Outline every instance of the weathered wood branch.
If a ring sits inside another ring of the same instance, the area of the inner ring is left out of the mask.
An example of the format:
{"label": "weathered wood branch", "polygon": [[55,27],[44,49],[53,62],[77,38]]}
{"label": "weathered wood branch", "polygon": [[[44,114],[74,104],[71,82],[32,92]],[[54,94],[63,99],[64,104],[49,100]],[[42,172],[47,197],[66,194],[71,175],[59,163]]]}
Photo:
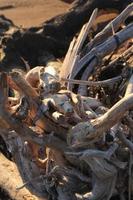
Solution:
{"label": "weathered wood branch", "polygon": [[132,75],[129,80],[129,81],[126,91],[125,96],[126,96],[133,93],[133,75]]}
{"label": "weathered wood branch", "polygon": [[119,76],[109,79],[101,81],[86,81],[82,80],[68,79],[62,78],[61,81],[64,82],[73,84],[89,86],[95,86],[99,87],[97,86],[106,87],[112,85],[113,85],[118,82],[122,80],[122,76]]}
{"label": "weathered wood branch", "polygon": [[27,96],[32,98],[36,100],[39,96],[35,90],[36,89],[33,89],[27,81],[17,72],[15,72],[11,73],[11,75],[12,79],[21,91],[19,92],[21,92]]}
{"label": "weathered wood branch", "polygon": [[117,58],[112,60],[107,66],[103,66],[102,68],[102,72],[103,71],[110,69],[115,68],[115,67],[119,62],[119,61],[123,60],[124,61],[128,61],[133,55],[133,46],[130,47],[123,52],[122,54],[118,55],[118,57]]}
{"label": "weathered wood branch", "polygon": [[[98,41],[101,41],[101,43],[105,41],[106,38],[106,41],[108,37],[112,35],[112,23],[114,28],[115,26],[115,32],[119,28],[121,24],[127,17],[132,11],[133,9],[133,4],[131,4],[116,18],[106,26],[104,30],[103,30],[97,35],[95,37],[88,45],[89,45],[92,47],[87,50],[86,49],[86,53],[91,51],[94,45],[91,45],[96,42],[98,46]],[[69,63],[68,56],[65,57],[68,58],[64,60],[64,65],[63,63],[64,68],[62,69],[60,77],[63,78],[68,78],[71,72],[71,74],[70,78],[72,79],[75,78],[78,73],[83,67],[85,63],[80,62],[80,58],[82,61],[82,58],[78,57],[77,56],[79,55],[71,56],[70,57],[70,52],[71,52],[75,42],[75,39],[71,43],[69,51],[68,49],[69,58],[71,58],[71,67],[69,67]],[[83,55],[84,49],[79,53]],[[92,15],[92,19],[93,19],[95,15],[93,13]],[[78,39],[75,45],[75,47],[78,42]],[[83,29],[85,32],[86,35],[87,28],[86,31]],[[68,72],[68,68],[72,70],[70,70]],[[87,55],[86,55],[87,57],[89,56]],[[103,38],[104,40],[101,39]],[[72,63],[73,61],[73,65]],[[89,22],[88,23],[89,25]],[[82,31],[81,32],[82,34]]]}
{"label": "weathered wood branch", "polygon": [[28,96],[29,104],[31,108],[30,117],[31,115],[32,121],[36,116],[39,111],[39,119],[36,120],[35,124],[47,132],[51,132],[53,131],[59,135],[63,137],[67,137],[65,135],[67,130],[62,127],[59,127],[54,121],[50,120],[49,116],[41,110],[41,105],[43,106],[41,102],[37,93],[36,92],[28,83],[19,73],[15,72],[14,74],[14,71],[11,75],[14,81],[20,90],[21,91],[22,91],[24,95]]}
{"label": "weathered wood branch", "polygon": [[71,43],[67,53],[64,60],[62,68],[60,75],[61,80],[63,78],[67,78],[69,74],[70,72],[71,74],[71,72],[78,61],[80,51],[86,39],[88,33],[90,29],[94,23],[95,19],[96,19],[98,10],[96,9],[95,9],[92,14],[87,24],[84,25],[81,30],[77,39],[74,37],[73,41]]}
{"label": "weathered wood branch", "polygon": [[[57,141],[56,141],[56,137],[47,135],[39,135],[30,128],[25,124],[20,121],[21,120],[14,119],[12,115],[7,111],[5,105],[6,101],[5,101],[8,88],[7,83],[7,78],[6,74],[1,74],[1,78],[0,103],[0,126],[8,129],[11,128],[11,129],[16,131],[16,133],[20,134],[21,137],[25,140],[31,141],[36,143],[42,146],[48,143],[48,147],[52,142],[52,145],[60,147],[60,145],[59,144],[61,144],[63,152],[66,147],[65,143],[63,142],[64,141],[60,142],[60,139],[57,138]],[[58,142],[59,140],[59,143],[57,146],[56,143],[56,142]]]}
{"label": "weathered wood branch", "polygon": [[69,144],[72,144],[77,145],[81,143],[81,147],[82,146],[82,142],[86,144],[86,145],[90,143],[89,142],[97,140],[100,137],[98,136],[103,136],[104,133],[120,121],[123,117],[126,112],[127,111],[133,107],[133,94],[131,94],[123,98],[119,101],[110,109],[104,114],[101,116],[93,120],[90,121],[92,122],[81,122],[71,129],[69,136],[68,134],[68,138]]}
{"label": "weathered wood branch", "polygon": [[128,5],[123,12],[119,13],[121,14],[119,15],[106,26],[101,32],[97,34],[91,42],[87,44],[87,46],[85,48],[88,53],[93,47],[98,45],[102,43],[106,40],[107,40],[107,38],[113,34],[112,31],[112,26],[114,30],[115,33],[125,21],[131,13],[133,10],[133,3],[129,5]]}
{"label": "weathered wood branch", "polygon": [[[124,29],[119,32],[107,40],[107,41],[93,49],[92,49],[91,53],[90,53],[84,57],[79,66],[85,66],[87,63],[87,68],[85,68],[83,74],[81,78],[81,80],[87,80],[91,73],[97,65],[100,67],[100,63],[101,59],[108,55],[116,49],[123,43],[129,39],[133,37],[133,24],[131,24]],[[85,86],[81,86],[79,89],[79,93],[82,95],[86,95],[86,88]],[[117,38],[119,42],[117,44]]]}
{"label": "weathered wood branch", "polygon": [[[95,132],[99,132],[98,134],[102,134],[104,132],[109,129],[114,125],[118,123],[122,118],[126,112],[127,111],[132,108],[133,108],[133,94],[131,94],[123,98],[119,101],[110,109],[109,110],[109,111],[102,116],[93,121],[92,123],[94,127],[94,131],[95,130],[97,131]],[[95,133],[93,135],[93,133],[89,135],[88,134],[88,138],[95,137],[97,134],[97,133],[95,135]]]}

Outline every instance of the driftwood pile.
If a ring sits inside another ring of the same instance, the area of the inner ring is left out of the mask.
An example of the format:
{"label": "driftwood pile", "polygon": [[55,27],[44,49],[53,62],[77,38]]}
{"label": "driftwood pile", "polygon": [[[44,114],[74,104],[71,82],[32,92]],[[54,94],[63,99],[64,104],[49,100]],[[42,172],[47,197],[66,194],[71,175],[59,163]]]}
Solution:
{"label": "driftwood pile", "polygon": [[[133,11],[133,3],[127,6],[123,11],[100,32],[98,33],[90,40],[88,36],[96,20],[98,9],[95,8],[89,20],[82,28],[78,36],[75,36],[70,45],[62,64],[56,61],[48,64],[47,67],[37,66],[23,74],[14,69],[11,73],[1,72],[0,79],[0,133],[18,169],[23,180],[23,184],[15,189],[19,191],[26,187],[35,195],[39,198],[54,200],[100,200],[119,199],[124,200],[133,198],[133,173],[132,169],[133,161],[133,135],[132,131],[133,125],[133,73],[132,69],[133,65],[133,23],[124,24],[125,20],[130,16]],[[13,43],[23,40],[21,35],[18,40],[8,38],[5,54],[8,58],[9,50]],[[30,66],[21,56],[19,51],[19,56],[28,70]],[[4,58],[1,63],[4,64]]]}

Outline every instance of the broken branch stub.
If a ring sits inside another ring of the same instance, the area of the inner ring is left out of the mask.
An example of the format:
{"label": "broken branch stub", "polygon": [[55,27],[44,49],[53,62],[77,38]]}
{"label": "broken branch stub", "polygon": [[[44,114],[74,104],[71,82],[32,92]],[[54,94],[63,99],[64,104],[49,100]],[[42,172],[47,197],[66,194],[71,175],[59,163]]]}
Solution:
{"label": "broken branch stub", "polygon": [[104,133],[120,121],[126,112],[127,111],[133,107],[133,94],[130,94],[119,101],[110,109],[104,114],[102,116],[90,121],[91,122],[82,122],[71,129],[73,130],[70,131],[69,140],[71,144],[73,144],[85,142],[87,138],[87,140],[88,142],[94,139],[98,139],[99,136],[103,136]]}

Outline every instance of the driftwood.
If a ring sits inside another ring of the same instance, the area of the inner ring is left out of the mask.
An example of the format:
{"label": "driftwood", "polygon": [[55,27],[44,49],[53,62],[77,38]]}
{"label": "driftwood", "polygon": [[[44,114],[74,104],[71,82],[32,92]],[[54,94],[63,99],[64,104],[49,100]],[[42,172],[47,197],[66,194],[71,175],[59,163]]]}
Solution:
{"label": "driftwood", "polygon": [[86,1],[77,0],[73,5],[66,13],[62,14],[44,22],[44,24],[40,27],[33,27],[27,30],[22,30],[24,29],[19,30],[18,28],[14,26],[14,34],[7,36],[3,38],[2,43],[4,50],[5,54],[5,58],[2,60],[1,69],[5,69],[5,65],[6,66],[10,67],[15,65],[18,66],[25,66],[25,62],[21,58],[28,62],[30,66],[45,65],[48,60],[53,58],[53,54],[57,58],[61,57],[65,55],[69,46],[70,41],[72,40],[75,35],[81,28],[89,19],[94,9],[94,8],[98,8],[99,12],[101,10],[111,9],[110,10],[114,9],[118,12],[121,12],[128,4],[132,2],[132,0],[118,0],[120,1],[111,0],[107,2],[106,0],[84,0]]}
{"label": "driftwood", "polygon": [[[105,56],[109,54],[116,49],[124,42],[129,39],[132,38],[132,30],[129,28],[131,32],[124,30],[119,32],[107,40],[108,35],[110,35],[112,30],[112,25],[115,32],[119,28],[121,24],[128,16],[132,11],[133,7],[133,4],[131,4],[112,22],[99,34],[89,43],[90,47],[87,47],[85,56],[80,57],[80,56],[77,49],[77,54],[76,54],[73,59],[73,54],[69,59],[71,63],[74,62],[74,64],[72,64],[71,68],[68,72],[69,62],[68,60],[67,64],[65,60],[65,68],[63,68],[63,73],[61,72],[60,76],[61,78],[65,78],[70,77],[70,79],[74,79],[75,78],[80,74],[81,78],[81,80],[87,80],[96,66],[98,65],[100,68],[101,62],[101,61]],[[80,86],[79,88],[79,92],[82,96],[87,94],[85,86]],[[71,51],[71,47],[68,52],[75,51],[74,48],[79,48],[75,46],[79,43],[78,38],[76,42],[76,43],[72,50]],[[98,42],[99,41],[103,42],[100,46]],[[81,75],[81,71],[83,71],[82,77]],[[84,30],[85,33],[88,30]],[[82,51],[79,53],[82,54]],[[87,54],[87,50],[88,48],[88,52]],[[69,87],[69,89],[73,89],[71,88]],[[127,38],[125,36],[126,34]],[[105,40],[106,37],[106,42]],[[83,51],[84,53],[84,48]]]}
{"label": "driftwood", "polygon": [[[57,70],[57,66],[53,67],[36,66],[25,75],[17,71],[13,71],[9,73],[1,72],[0,77],[0,134],[3,139],[10,154],[12,161],[17,167],[23,183],[10,188],[10,185],[14,183],[13,178],[8,187],[4,182],[4,187],[10,194],[11,198],[14,198],[15,188],[19,196],[14,199],[22,199],[22,195],[26,193],[27,189],[38,198],[56,200],[107,200],[115,198],[127,199],[127,194],[129,199],[133,196],[132,165],[132,161],[133,145],[132,141],[133,103],[133,86],[132,61],[130,61],[132,54],[132,49],[133,23],[120,27],[120,25],[133,10],[133,4],[130,4],[124,11],[89,42],[87,40],[88,31],[94,22],[97,15],[97,8],[93,12],[94,5],[101,9],[101,2],[93,1],[78,1],[73,4],[73,8],[66,14],[52,19],[44,24],[45,29],[42,34],[51,36],[53,30],[59,30],[55,34],[56,39],[60,37],[60,28],[64,26],[68,19],[71,15],[76,13],[80,16],[88,12],[88,8],[93,11],[90,19],[88,23],[84,25],[78,37],[74,38],[66,55],[62,68]],[[80,21],[78,27],[72,28],[70,33],[68,29],[62,33],[63,37],[71,37],[80,29]],[[118,1],[110,1],[103,5],[105,7],[117,7]],[[118,53],[118,57],[114,59],[115,50],[121,50],[123,53]],[[57,18],[61,22],[54,26],[52,25]],[[35,31],[34,36],[38,38],[41,35]],[[119,60],[122,56],[123,60],[119,68]],[[21,40],[18,35],[16,42],[20,41],[21,47]],[[110,69],[114,70],[114,75],[110,74]],[[120,8],[126,2],[122,1]],[[106,77],[107,71],[111,77]],[[27,34],[29,39],[29,32],[34,30],[29,30]],[[80,94],[88,94],[84,97]],[[126,46],[122,46],[126,41]],[[34,59],[30,58],[34,64]],[[113,94],[114,101],[111,100]],[[5,180],[8,176],[3,176]],[[58,70],[61,72],[59,77]],[[82,14],[80,8],[83,8]],[[12,45],[13,39],[10,44]]]}

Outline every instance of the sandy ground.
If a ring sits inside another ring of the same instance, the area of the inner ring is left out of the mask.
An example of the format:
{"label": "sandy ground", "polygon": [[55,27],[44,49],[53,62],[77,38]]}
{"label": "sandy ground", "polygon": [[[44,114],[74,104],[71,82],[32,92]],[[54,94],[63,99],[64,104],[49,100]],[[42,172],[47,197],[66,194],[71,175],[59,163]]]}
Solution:
{"label": "sandy ground", "polygon": [[[58,14],[60,14],[64,12],[69,8],[70,4],[68,4],[62,1],[58,0],[0,0],[0,9],[0,14],[4,14],[4,15],[12,20],[16,25],[25,27],[36,26],[37,26],[45,21]],[[6,6],[13,7],[11,8],[6,8]],[[1,9],[2,8],[4,8],[5,6],[5,9]]]}
{"label": "sandy ground", "polygon": [[[65,12],[70,8],[71,4],[66,3],[63,1],[69,2],[73,2],[73,0],[29,0],[0,0],[0,15],[3,14],[14,22],[17,26],[28,27],[34,26],[38,26],[45,21],[57,15]],[[98,21],[106,21],[107,19],[111,19],[115,17],[116,15],[109,14],[107,18],[107,13],[104,13],[106,14],[101,17],[100,17]]]}
{"label": "sandy ground", "polygon": [[[10,193],[10,197],[13,199],[26,200],[43,200],[40,198],[38,198],[30,193],[24,186],[24,188],[20,190],[16,190],[16,188],[23,185],[23,182],[21,178],[17,168],[15,164],[12,162],[8,160],[0,153],[0,187],[1,189],[1,185],[3,189],[9,193]],[[11,200],[8,197],[2,196],[1,192],[0,194],[0,200]],[[6,169],[6,174],[5,171],[5,167]],[[45,200],[47,199],[42,199]]]}

